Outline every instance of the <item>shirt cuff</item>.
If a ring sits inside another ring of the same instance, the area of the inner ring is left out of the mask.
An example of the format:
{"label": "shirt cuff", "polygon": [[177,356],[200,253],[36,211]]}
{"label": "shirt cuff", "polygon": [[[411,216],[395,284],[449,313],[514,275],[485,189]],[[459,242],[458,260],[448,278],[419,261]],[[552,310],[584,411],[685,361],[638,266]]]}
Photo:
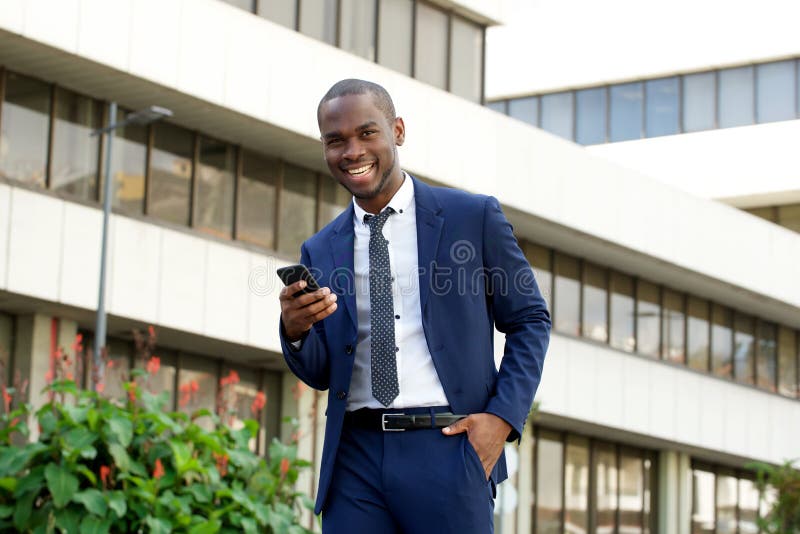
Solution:
{"label": "shirt cuff", "polygon": [[296,341],[290,342],[289,341],[289,346],[295,351],[297,351],[301,350],[303,343],[304,338],[302,338]]}

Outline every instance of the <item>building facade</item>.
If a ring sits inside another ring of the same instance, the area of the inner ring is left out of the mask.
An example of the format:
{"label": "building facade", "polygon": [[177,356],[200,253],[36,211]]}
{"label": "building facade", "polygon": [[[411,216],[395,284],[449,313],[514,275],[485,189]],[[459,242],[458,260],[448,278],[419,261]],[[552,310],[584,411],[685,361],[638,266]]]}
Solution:
{"label": "building facade", "polygon": [[[554,317],[554,333],[539,394],[539,411],[512,457],[512,476],[497,499],[497,531],[509,532],[752,532],[759,501],[745,464],[753,459],[777,463],[800,453],[798,377],[800,342],[800,234],[731,207],[769,208],[780,223],[794,201],[771,190],[707,194],[684,173],[699,173],[690,160],[658,170],[635,164],[637,151],[689,150],[690,139],[768,128],[773,141],[797,128],[797,107],[788,119],[783,85],[800,52],[746,57],[756,93],[768,88],[781,96],[754,101],[752,125],[724,128],[727,106],[720,104],[712,120],[693,112],[684,115],[686,90],[676,110],[658,104],[655,123],[622,83],[638,85],[644,103],[653,79],[674,79],[649,90],[672,103],[669,87],[701,86],[711,72],[717,86],[739,60],[654,70],[574,81],[547,74],[547,84],[504,89],[498,80],[517,78],[492,67],[503,54],[503,34],[529,22],[519,5],[461,0],[118,0],[10,0],[0,4],[0,351],[8,382],[17,374],[30,380],[31,399],[37,403],[56,347],[70,347],[77,333],[91,344],[99,274],[105,141],[88,134],[109,122],[109,102],[119,103],[121,116],[152,104],[172,109],[173,118],[146,126],[129,125],[115,132],[111,156],[112,204],[108,266],[109,356],[114,362],[105,379],[111,395],[115,379],[139,363],[132,331],[156,327],[163,385],[177,410],[214,406],[219,378],[236,369],[243,418],[258,389],[269,397],[257,446],[262,453],[271,437],[289,438],[296,430],[282,418],[297,417],[301,454],[313,461],[320,457],[326,395],[301,387],[283,364],[278,337],[277,267],[297,261],[300,243],[334,217],[351,199],[327,176],[318,140],[315,103],[332,83],[347,76],[374,80],[388,88],[409,130],[401,158],[408,171],[432,183],[495,195],[500,200],[534,269]],[[640,139],[619,142],[614,94],[621,91],[627,118],[640,119]],[[605,123],[587,128],[575,108],[585,100],[605,107]],[[775,165],[778,180],[792,182],[798,170]],[[759,82],[762,62],[779,82]],[[299,483],[313,495],[316,478],[312,473]],[[736,187],[759,187],[742,171]],[[764,104],[780,122],[762,122]],[[184,396],[185,386],[197,382],[197,395]],[[522,106],[543,119],[511,112]],[[496,359],[501,359],[503,338],[496,337]],[[706,140],[709,151],[723,141]]]}

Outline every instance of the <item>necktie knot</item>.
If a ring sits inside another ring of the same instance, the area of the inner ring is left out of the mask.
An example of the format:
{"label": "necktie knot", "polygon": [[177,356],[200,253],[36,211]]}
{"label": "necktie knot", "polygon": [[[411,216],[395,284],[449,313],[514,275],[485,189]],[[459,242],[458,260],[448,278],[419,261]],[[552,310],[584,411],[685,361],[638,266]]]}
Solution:
{"label": "necktie knot", "polygon": [[367,214],[364,215],[364,223],[370,227],[370,233],[373,234],[381,231],[385,223],[388,219],[388,217],[394,213],[394,209],[388,207],[377,215]]}

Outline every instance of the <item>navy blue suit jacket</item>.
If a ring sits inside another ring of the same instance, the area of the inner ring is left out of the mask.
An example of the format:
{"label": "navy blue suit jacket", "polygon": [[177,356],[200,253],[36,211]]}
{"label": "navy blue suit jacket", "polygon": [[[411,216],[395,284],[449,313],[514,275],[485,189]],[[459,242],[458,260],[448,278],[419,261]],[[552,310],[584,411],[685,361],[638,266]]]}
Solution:
{"label": "navy blue suit jacket", "polygon": [[[413,178],[415,193],[420,295],[423,327],[428,347],[448,401],[454,413],[465,414],[487,412],[500,416],[513,427],[509,442],[521,436],[539,381],[549,339],[550,317],[529,266],[496,199],[452,189],[431,187]],[[316,389],[329,391],[325,437],[315,512],[319,513],[323,507],[330,483],[342,428],[357,341],[357,320],[354,278],[354,245],[353,205],[301,246],[301,260],[312,272],[322,287],[327,286],[338,295],[338,309],[330,316],[314,325],[298,351],[288,345],[281,329],[282,348],[288,366],[303,382]],[[494,327],[506,335],[504,355],[499,371],[495,367],[493,345]],[[507,479],[505,459],[503,455],[491,473],[492,484]]]}

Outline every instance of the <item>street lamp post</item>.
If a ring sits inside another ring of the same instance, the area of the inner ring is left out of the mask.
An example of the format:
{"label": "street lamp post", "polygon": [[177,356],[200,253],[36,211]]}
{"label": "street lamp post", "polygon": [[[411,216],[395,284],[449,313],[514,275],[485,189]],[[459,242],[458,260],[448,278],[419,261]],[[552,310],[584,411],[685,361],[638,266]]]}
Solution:
{"label": "street lamp post", "polygon": [[118,128],[131,124],[142,125],[173,116],[171,110],[157,106],[151,106],[128,115],[124,120],[117,122],[117,102],[111,102],[109,112],[109,123],[106,127],[93,130],[90,134],[91,136],[107,134],[107,143],[104,174],[105,180],[103,191],[103,213],[98,301],[93,356],[93,364],[96,372],[100,372],[102,361],[102,349],[106,344],[107,325],[105,307],[106,265],[108,233],[108,224],[111,207],[112,182],[111,167],[113,132]]}

